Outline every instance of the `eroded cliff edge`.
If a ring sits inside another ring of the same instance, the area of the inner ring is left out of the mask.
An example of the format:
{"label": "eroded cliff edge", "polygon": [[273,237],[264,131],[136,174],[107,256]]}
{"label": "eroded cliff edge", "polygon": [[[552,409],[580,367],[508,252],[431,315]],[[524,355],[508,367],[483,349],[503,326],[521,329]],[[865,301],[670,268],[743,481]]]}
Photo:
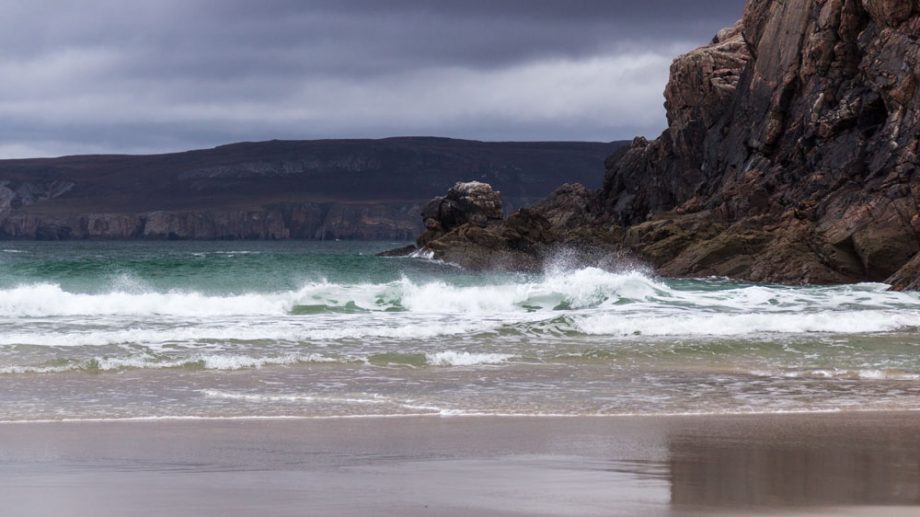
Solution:
{"label": "eroded cliff edge", "polygon": [[665,95],[669,128],[654,142],[640,138],[607,160],[604,185],[598,192],[567,184],[541,204],[487,224],[468,223],[434,234],[429,231],[420,243],[444,259],[474,267],[535,267],[562,248],[635,256],[667,276],[723,276],[762,282],[807,283],[886,281],[901,289],[920,289],[920,143],[920,0],[749,0],[739,24],[719,32],[710,44],[675,59]]}

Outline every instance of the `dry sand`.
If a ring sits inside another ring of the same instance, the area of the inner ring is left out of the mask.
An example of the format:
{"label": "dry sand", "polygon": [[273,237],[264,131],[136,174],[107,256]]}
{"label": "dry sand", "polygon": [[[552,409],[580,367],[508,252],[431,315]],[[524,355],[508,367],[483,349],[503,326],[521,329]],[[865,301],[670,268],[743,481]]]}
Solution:
{"label": "dry sand", "polygon": [[0,509],[8,516],[111,516],[478,515],[688,515],[756,513],[774,515],[920,515],[920,413],[851,413],[810,415],[559,418],[454,417],[357,419],[37,423],[0,425]]}

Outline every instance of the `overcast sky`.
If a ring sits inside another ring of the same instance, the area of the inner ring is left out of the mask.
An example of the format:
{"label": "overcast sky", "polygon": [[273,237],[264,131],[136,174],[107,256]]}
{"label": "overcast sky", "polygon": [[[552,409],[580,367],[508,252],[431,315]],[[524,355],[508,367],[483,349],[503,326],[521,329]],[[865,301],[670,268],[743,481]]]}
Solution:
{"label": "overcast sky", "polygon": [[105,152],[128,153],[186,150],[245,140],[334,138],[430,135],[487,140],[614,140],[656,135],[665,127],[662,93],[671,61],[677,54],[706,43],[718,29],[740,18],[743,0],[131,0],[3,0],[0,4],[0,158]]}

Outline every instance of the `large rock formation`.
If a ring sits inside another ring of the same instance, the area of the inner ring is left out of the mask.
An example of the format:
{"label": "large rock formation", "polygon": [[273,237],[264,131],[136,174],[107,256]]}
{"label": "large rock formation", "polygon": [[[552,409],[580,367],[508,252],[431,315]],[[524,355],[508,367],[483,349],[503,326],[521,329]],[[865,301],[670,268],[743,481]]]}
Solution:
{"label": "large rock formation", "polygon": [[[607,263],[620,257],[614,238],[603,227],[588,223],[594,221],[592,210],[596,209],[594,196],[581,184],[565,184],[549,198],[533,207],[519,209],[507,218],[503,218],[501,193],[493,191],[490,185],[479,182],[456,183],[446,196],[434,198],[421,213],[427,230],[417,240],[418,246],[433,253],[440,259],[472,269],[498,269],[536,271],[541,269],[550,261],[561,260],[597,263]],[[414,249],[405,249],[383,253],[389,255],[402,251],[405,255]]]}
{"label": "large rock formation", "polygon": [[[817,283],[889,280],[901,288],[917,288],[920,230],[920,1],[910,0],[749,0],[739,24],[720,32],[709,45],[675,59],[665,95],[669,128],[655,141],[639,138],[609,159],[603,188],[573,201],[565,190],[532,210],[531,216],[554,221],[540,230],[547,240],[540,247],[557,244],[561,235],[592,234],[600,247],[614,246],[641,258],[668,276],[719,275],[764,282]],[[443,243],[457,237],[448,235],[427,245],[443,255],[451,253]]]}

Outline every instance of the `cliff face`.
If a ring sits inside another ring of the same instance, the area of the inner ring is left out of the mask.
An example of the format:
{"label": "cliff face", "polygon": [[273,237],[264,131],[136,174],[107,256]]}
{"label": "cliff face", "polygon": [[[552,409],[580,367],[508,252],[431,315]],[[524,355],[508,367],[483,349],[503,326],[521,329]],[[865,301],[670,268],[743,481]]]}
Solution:
{"label": "cliff face", "polygon": [[153,156],[77,156],[52,159],[0,160],[0,239],[328,239],[409,240],[423,228],[417,216],[425,201],[453,184],[457,177],[486,180],[504,189],[512,206],[527,204],[548,194],[560,180],[590,180],[603,159],[621,144],[565,142],[489,143],[438,138],[398,138],[379,140],[279,141],[228,145],[214,149]]}
{"label": "cliff face", "polygon": [[80,213],[64,215],[36,214],[17,212],[4,215],[0,212],[0,239],[19,240],[119,240],[140,239],[163,240],[282,240],[291,239],[314,240],[408,240],[418,233],[420,225],[416,221],[421,205],[417,203],[337,203],[329,202],[273,205],[252,209],[216,208],[212,209],[153,211],[138,213]]}
{"label": "cliff face", "polygon": [[347,239],[366,240],[409,240],[417,234],[421,225],[416,220],[422,204],[418,201],[349,201],[254,203],[249,207],[224,206],[220,199],[199,201],[201,207],[163,210],[133,211],[125,208],[115,212],[96,211],[108,208],[104,200],[87,209],[85,202],[75,207],[62,198],[76,184],[68,183],[35,184],[27,182],[14,185],[0,183],[0,239],[27,240],[59,240],[82,239],[109,240],[142,239],[176,240],[195,239],[226,240],[275,240],[294,239],[317,240]]}
{"label": "cliff face", "polygon": [[[667,274],[739,276],[759,281],[804,282],[837,282],[886,279],[895,274],[920,250],[920,183],[917,148],[920,135],[920,13],[915,2],[902,0],[750,0],[739,29],[745,45],[733,47],[737,63],[747,60],[734,80],[733,92],[694,120],[704,120],[705,131],[692,128],[672,98],[691,99],[684,104],[701,104],[713,96],[693,81],[685,81],[683,69],[699,70],[697,54],[719,52],[720,42],[677,59],[669,88],[669,130],[655,144],[632,146],[621,158],[610,161],[602,197],[615,223],[632,225],[626,242]],[[629,202],[627,198],[664,190],[656,204]],[[705,82],[722,81],[719,73],[704,66],[700,74]],[[636,161],[647,163],[649,172],[633,182]],[[659,178],[683,178],[676,185]],[[665,228],[670,237],[656,237]]]}
{"label": "cliff face", "polygon": [[607,160],[607,172],[601,190],[572,197],[571,189],[533,209],[550,224],[549,237],[538,245],[548,249],[577,231],[594,234],[593,244],[612,247],[636,255],[668,276],[718,275],[758,281],[794,283],[829,283],[887,279],[901,288],[919,288],[920,196],[920,3],[916,0],[749,0],[738,26],[721,31],[709,45],[675,59],[665,95],[669,127],[656,141],[637,140]]}

